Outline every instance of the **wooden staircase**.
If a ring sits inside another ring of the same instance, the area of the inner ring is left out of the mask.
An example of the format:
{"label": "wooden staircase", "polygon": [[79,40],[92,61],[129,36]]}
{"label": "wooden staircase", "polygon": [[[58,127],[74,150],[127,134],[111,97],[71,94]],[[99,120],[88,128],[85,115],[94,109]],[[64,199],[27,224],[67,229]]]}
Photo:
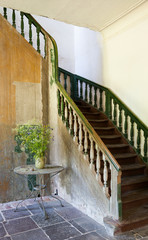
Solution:
{"label": "wooden staircase", "polygon": [[148,224],[148,178],[147,169],[146,165],[136,153],[123,136],[117,129],[112,122],[107,117],[103,112],[99,111],[95,108],[87,103],[81,100],[75,102],[80,110],[84,115],[92,126],[96,132],[106,145],[117,161],[120,164],[122,172],[121,189],[122,209],[123,215],[123,219],[120,225],[120,231],[125,231],[142,226]]}

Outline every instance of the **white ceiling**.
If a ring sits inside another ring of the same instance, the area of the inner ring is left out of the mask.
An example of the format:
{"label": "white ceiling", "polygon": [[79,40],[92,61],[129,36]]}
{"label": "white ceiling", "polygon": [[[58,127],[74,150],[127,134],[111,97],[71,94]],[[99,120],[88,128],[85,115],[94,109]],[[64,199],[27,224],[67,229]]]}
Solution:
{"label": "white ceiling", "polygon": [[0,6],[13,8],[19,10],[37,15],[45,16],[49,18],[75,25],[80,26],[87,27],[93,30],[100,31],[114,22],[144,2],[148,0],[41,0],[0,0]]}

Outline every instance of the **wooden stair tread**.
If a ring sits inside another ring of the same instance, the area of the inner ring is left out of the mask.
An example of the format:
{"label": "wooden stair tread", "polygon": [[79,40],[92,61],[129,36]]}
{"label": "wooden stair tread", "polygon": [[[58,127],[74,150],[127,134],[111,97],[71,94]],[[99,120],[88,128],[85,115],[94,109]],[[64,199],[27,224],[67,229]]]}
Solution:
{"label": "wooden stair tread", "polygon": [[106,144],[107,147],[111,149],[112,148],[116,148],[129,147],[129,145],[128,144],[124,144],[120,143],[122,144]]}
{"label": "wooden stair tread", "polygon": [[131,176],[123,177],[121,183],[122,186],[133,184],[145,182],[148,182],[148,176],[142,175],[139,175],[135,176]]}
{"label": "wooden stair tread", "polygon": [[136,163],[138,164],[131,164],[125,165],[121,165],[121,169],[124,171],[125,170],[132,170],[136,169],[145,168],[145,165],[144,164],[140,164]]}
{"label": "wooden stair tread", "polygon": [[96,119],[86,119],[90,122],[95,122],[99,123],[108,122],[108,119],[98,119],[100,120]]}
{"label": "wooden stair tread", "polygon": [[128,158],[137,157],[137,154],[133,153],[122,153],[118,154],[113,154],[116,159],[121,159]]}
{"label": "wooden stair tread", "polygon": [[138,206],[134,207],[133,207],[124,211],[123,218],[123,219],[127,221],[126,224],[128,223],[128,224],[132,222],[132,223],[137,222],[139,222],[140,225],[140,221],[144,220],[142,219],[147,219],[148,221],[148,204],[143,204],[145,205],[140,205],[137,207]]}
{"label": "wooden stair tread", "polygon": [[110,134],[112,135],[100,135],[100,138],[109,139],[117,139],[122,137],[119,135],[114,135]]}
{"label": "wooden stair tread", "polygon": [[84,114],[96,115],[100,115],[102,113],[100,112],[83,112],[82,110],[83,115]]}
{"label": "wooden stair tread", "polygon": [[115,129],[115,127],[94,127],[95,130],[110,130]]}
{"label": "wooden stair tread", "polygon": [[142,199],[147,198],[148,198],[148,189],[146,188],[142,188],[144,189],[139,189],[134,191],[130,191],[122,194],[122,199],[123,203],[128,203],[133,201]]}

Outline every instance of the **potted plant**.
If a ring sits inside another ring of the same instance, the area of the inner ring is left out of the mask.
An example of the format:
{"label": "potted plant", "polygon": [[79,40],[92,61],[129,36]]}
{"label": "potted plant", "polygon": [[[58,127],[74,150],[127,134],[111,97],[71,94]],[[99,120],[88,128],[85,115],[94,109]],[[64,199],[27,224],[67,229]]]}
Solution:
{"label": "potted plant", "polygon": [[18,125],[15,129],[16,134],[15,139],[18,143],[19,140],[20,144],[21,150],[22,151],[28,152],[34,155],[35,163],[35,167],[38,168],[44,168],[45,164],[45,154],[52,137],[52,131],[53,129],[48,125],[43,125],[40,123],[33,122],[35,123],[33,123],[29,122],[23,125]]}

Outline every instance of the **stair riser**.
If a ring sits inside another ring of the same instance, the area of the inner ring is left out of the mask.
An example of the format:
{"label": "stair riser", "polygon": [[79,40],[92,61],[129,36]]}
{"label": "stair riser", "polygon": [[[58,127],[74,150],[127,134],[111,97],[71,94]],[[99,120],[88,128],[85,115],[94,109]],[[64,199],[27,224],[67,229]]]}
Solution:
{"label": "stair riser", "polygon": [[146,168],[142,168],[140,169],[126,170],[122,171],[122,176],[130,176],[143,175],[144,173],[144,169]]}
{"label": "stair riser", "polygon": [[111,152],[113,154],[120,153],[124,153],[128,152],[129,146],[127,147],[113,148],[108,148]]}
{"label": "stair riser", "polygon": [[96,131],[98,135],[108,135],[115,134],[115,130],[114,129],[108,130],[107,129],[101,130],[96,130],[95,128],[95,132]]}
{"label": "stair riser", "polygon": [[147,198],[136,200],[136,199],[133,201],[124,203],[123,201],[122,203],[122,207],[123,211],[129,209],[133,207],[138,207],[140,205],[147,204],[148,202],[148,196]]}
{"label": "stair riser", "polygon": [[107,139],[101,138],[104,143],[107,144],[115,144],[122,143],[121,138],[113,139]]}
{"label": "stair riser", "polygon": [[82,112],[86,112],[90,113],[91,111],[91,107],[87,107],[79,106],[79,108]]}
{"label": "stair riser", "polygon": [[142,182],[140,183],[132,184],[124,186],[121,187],[122,193],[129,191],[135,190],[139,190],[137,189],[145,187],[147,186],[148,188],[148,182]]}
{"label": "stair riser", "polygon": [[107,127],[108,126],[107,122],[95,122],[89,121],[92,126],[95,127]]}
{"label": "stair riser", "polygon": [[141,228],[140,227],[148,225],[148,218],[140,221],[130,223],[132,224],[126,224],[128,225],[121,226],[120,230],[122,231],[120,232],[124,232],[132,230],[137,228]]}
{"label": "stair riser", "polygon": [[90,113],[85,113],[84,115],[86,118],[93,119],[97,120],[100,119],[100,114],[90,114],[92,113],[88,114]]}
{"label": "stair riser", "polygon": [[121,165],[133,164],[136,163],[136,158],[135,157],[131,157],[131,158],[117,159],[118,163]]}

